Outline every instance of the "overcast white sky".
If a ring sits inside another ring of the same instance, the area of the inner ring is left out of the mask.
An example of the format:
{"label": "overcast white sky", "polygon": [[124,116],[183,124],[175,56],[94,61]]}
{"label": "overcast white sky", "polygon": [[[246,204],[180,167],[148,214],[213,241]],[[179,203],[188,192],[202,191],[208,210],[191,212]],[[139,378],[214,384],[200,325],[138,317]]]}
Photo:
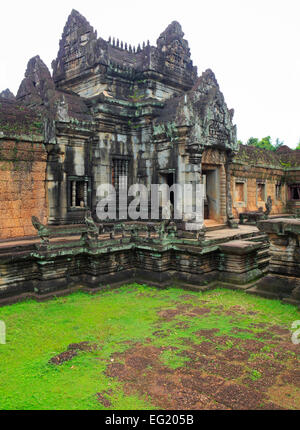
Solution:
{"label": "overcast white sky", "polygon": [[73,7],[85,16],[101,37],[107,40],[110,35],[135,45],[149,39],[151,44],[155,44],[158,37],[171,21],[176,20],[180,22],[191,49],[192,58],[200,74],[209,67],[214,71],[229,108],[235,108],[235,122],[238,128],[238,138],[245,142],[251,136],[261,138],[270,135],[274,141],[278,137],[291,147],[295,147],[300,139],[300,57],[299,53],[300,39],[300,0],[151,0],[147,1],[143,0],[54,0],[50,1],[34,0],[2,0],[0,4],[1,23],[0,28],[1,51],[0,90],[10,88],[15,94],[23,77],[29,59],[38,54],[51,70],[51,61],[56,57],[60,38],[67,18]]}

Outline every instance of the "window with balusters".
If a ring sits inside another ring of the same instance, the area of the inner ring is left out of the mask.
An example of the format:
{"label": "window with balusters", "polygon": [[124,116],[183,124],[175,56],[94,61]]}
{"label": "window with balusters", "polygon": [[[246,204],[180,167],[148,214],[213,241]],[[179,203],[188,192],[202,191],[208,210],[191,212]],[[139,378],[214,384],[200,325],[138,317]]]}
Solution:
{"label": "window with balusters", "polygon": [[113,159],[112,162],[112,185],[114,186],[117,193],[118,194],[121,189],[125,187],[127,182],[128,174],[129,161],[125,159]]}
{"label": "window with balusters", "polygon": [[72,208],[84,208],[88,207],[88,180],[82,179],[75,179],[71,178],[69,181],[69,206]]}

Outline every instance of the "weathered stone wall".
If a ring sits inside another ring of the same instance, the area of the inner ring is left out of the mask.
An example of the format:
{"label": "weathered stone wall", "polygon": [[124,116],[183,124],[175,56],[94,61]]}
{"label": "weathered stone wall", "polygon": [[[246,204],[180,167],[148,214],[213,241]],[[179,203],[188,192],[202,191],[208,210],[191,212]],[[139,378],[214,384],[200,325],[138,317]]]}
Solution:
{"label": "weathered stone wall", "polygon": [[[131,282],[145,283],[162,287],[174,285],[198,291],[204,291],[217,285],[221,286],[224,282],[232,288],[244,288],[243,285],[254,281],[265,273],[265,249],[261,254],[262,249],[268,246],[264,235],[251,232],[239,232],[233,237],[241,240],[232,240],[225,244],[223,243],[224,237],[199,241],[196,237],[189,239],[166,233],[148,236],[138,234],[137,226],[126,224],[127,228],[134,226],[133,230],[123,230],[122,237],[118,235],[113,238],[104,233],[97,238],[86,237],[86,232],[82,237],[59,241],[51,237],[50,243],[24,243],[19,245],[18,253],[10,246],[0,246],[0,305],[30,297],[40,300],[56,295],[69,293],[79,285],[87,286],[90,291]],[[52,234],[62,233],[62,227],[53,227]],[[79,232],[77,225],[74,230]]]}
{"label": "weathered stone wall", "polygon": [[[284,180],[285,174],[284,170],[279,168],[253,166],[249,164],[239,164],[235,163],[230,166],[231,174],[231,189],[233,205],[233,214],[237,219],[240,213],[250,211],[255,211],[262,207],[265,211],[265,203],[269,195],[272,199],[272,210],[271,214],[279,214],[285,213],[286,209],[287,193],[287,187]],[[278,186],[280,190],[275,191]]]}
{"label": "weathered stone wall", "polygon": [[[288,168],[286,173],[287,195],[287,211],[299,217],[300,213],[300,200],[294,200],[290,199],[289,185],[296,184],[300,184],[300,171],[299,167],[294,167],[292,168]],[[295,151],[298,152],[300,151]]]}
{"label": "weathered stone wall", "polygon": [[[92,26],[74,9],[68,19],[61,38],[58,55],[53,64],[53,79],[46,66],[38,56],[31,59],[15,100],[8,91],[2,93],[8,99],[4,108],[0,108],[0,139],[2,126],[6,137],[14,137],[16,122],[20,133],[31,133],[36,124],[45,125],[42,141],[46,142],[48,155],[46,173],[49,213],[48,224],[75,224],[83,222],[86,209],[90,209],[96,220],[97,190],[100,185],[114,182],[115,177],[124,175],[125,170],[128,177],[128,187],[134,183],[143,184],[150,188],[150,184],[200,184],[206,177],[207,191],[207,218],[235,227],[234,218],[242,212],[264,209],[268,196],[272,198],[272,214],[300,210],[300,202],[287,205],[289,181],[300,182],[300,175],[297,170],[300,160],[295,151],[282,147],[280,152],[262,150],[256,147],[237,145],[236,127],[233,123],[234,111],[228,108],[213,71],[207,70],[199,77],[191,59],[190,50],[179,23],[173,21],[158,38],[156,46],[144,44],[136,49],[115,39],[106,41],[98,37]],[[185,213],[182,220],[187,221],[193,214]],[[288,172],[293,165],[295,172]]]}
{"label": "weathered stone wall", "polygon": [[31,218],[35,214],[42,222],[47,223],[46,182],[45,184],[47,154],[45,148],[42,143],[11,140],[0,140],[0,239],[28,236],[36,234],[35,230],[32,225]]}
{"label": "weathered stone wall", "polygon": [[299,304],[300,296],[300,249],[299,244],[300,224],[300,220],[294,219],[279,218],[271,220],[261,221],[257,225],[262,232],[267,234],[270,244],[270,257],[269,272],[266,277],[262,278],[255,287],[252,288],[248,291],[270,298],[279,298],[287,302],[295,304]]}

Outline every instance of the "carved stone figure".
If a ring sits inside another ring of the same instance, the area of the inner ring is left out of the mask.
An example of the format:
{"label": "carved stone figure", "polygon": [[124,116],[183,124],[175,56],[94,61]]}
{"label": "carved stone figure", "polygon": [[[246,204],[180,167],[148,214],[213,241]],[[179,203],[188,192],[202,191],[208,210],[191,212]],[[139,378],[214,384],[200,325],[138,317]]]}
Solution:
{"label": "carved stone figure", "polygon": [[38,234],[42,241],[42,244],[47,245],[49,244],[50,231],[49,230],[44,224],[42,224],[36,216],[32,216],[32,223],[35,229],[37,230]]}
{"label": "carved stone figure", "polygon": [[265,213],[265,214],[267,218],[270,214],[272,210],[272,200],[271,196],[268,196],[267,201],[265,205],[266,209],[264,213]]}
{"label": "carved stone figure", "polygon": [[93,239],[97,239],[99,234],[99,229],[96,225],[92,217],[91,212],[92,211],[87,211],[86,214],[85,219],[85,223],[87,227],[87,233],[89,238]]}

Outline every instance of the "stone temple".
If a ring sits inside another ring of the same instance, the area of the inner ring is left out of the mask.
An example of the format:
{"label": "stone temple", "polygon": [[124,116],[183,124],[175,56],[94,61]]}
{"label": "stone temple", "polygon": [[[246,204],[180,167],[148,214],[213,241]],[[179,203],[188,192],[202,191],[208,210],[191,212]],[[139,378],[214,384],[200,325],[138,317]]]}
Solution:
{"label": "stone temple", "polygon": [[[52,63],[53,75],[38,55],[30,60],[16,97],[7,89],[0,94],[0,300],[4,303],[26,297],[46,298],[54,294],[64,294],[80,283],[90,290],[135,280],[164,286],[175,283],[193,289],[208,289],[220,284],[298,303],[300,298],[299,269],[298,265],[300,224],[297,218],[300,207],[300,152],[283,147],[274,152],[237,144],[234,110],[228,108],[213,71],[207,69],[199,76],[191,58],[189,46],[179,23],[174,21],[160,34],[154,47],[147,41],[135,47],[117,39],[103,40],[83,16],[73,9],[64,28],[57,57]],[[152,184],[205,184],[204,221],[198,232],[186,231],[186,212],[181,222],[149,219],[137,220],[122,219],[117,222],[103,223],[97,218],[98,186],[111,183],[118,191],[123,176],[128,178],[127,187],[140,183],[149,189]]]}

